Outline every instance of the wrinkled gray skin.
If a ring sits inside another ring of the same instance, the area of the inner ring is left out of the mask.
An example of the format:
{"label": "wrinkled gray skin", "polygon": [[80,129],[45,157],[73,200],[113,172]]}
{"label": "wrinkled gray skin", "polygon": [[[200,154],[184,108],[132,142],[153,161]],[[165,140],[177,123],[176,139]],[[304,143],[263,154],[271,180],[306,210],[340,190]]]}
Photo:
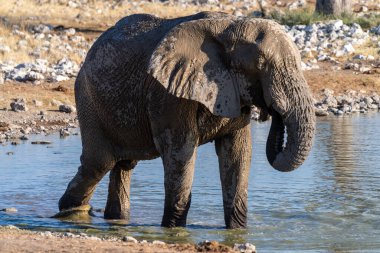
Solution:
{"label": "wrinkled gray skin", "polygon": [[[270,163],[276,170],[291,171],[303,163],[311,148],[315,122],[312,100],[307,84],[301,72],[300,57],[294,45],[279,25],[272,21],[257,19],[237,19],[226,14],[206,12],[175,19],[162,19],[143,14],[128,16],[104,33],[95,43],[89,52],[75,84],[76,101],[81,129],[83,148],[79,170],[59,202],[60,211],[88,204],[97,184],[107,172],[111,170],[108,200],[104,216],[108,219],[129,219],[130,182],[132,171],[138,161],[161,157],[164,165],[165,202],[162,227],[186,226],[186,218],[190,205],[192,184],[197,146],[214,140],[219,161],[220,175],[222,186],[225,221],[227,228],[246,227],[248,178],[251,158],[250,106],[254,104],[263,110],[263,119],[269,112],[273,119],[267,144],[267,156]],[[284,141],[285,126],[287,134],[286,147]]]}

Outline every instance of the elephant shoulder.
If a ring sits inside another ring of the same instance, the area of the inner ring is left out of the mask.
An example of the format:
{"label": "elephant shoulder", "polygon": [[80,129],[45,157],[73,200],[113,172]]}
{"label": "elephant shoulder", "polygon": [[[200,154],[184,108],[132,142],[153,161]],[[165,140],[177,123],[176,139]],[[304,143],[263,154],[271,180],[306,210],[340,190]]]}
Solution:
{"label": "elephant shoulder", "polygon": [[153,15],[147,14],[132,14],[134,15],[127,16],[121,19],[115,24],[115,28],[118,29],[124,30],[125,29],[130,29],[139,24],[148,22],[149,23],[156,23],[163,19],[161,19]]}

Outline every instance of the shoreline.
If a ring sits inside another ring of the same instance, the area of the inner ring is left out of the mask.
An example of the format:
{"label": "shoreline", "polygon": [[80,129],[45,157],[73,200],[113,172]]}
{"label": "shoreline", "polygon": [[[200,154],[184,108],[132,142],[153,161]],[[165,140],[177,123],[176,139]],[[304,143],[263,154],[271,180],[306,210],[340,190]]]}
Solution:
{"label": "shoreline", "polygon": [[[72,135],[78,135],[79,122],[78,121],[75,107],[69,112],[61,110],[62,104],[59,105],[51,106],[40,107],[42,106],[32,106],[31,110],[23,111],[16,111],[6,108],[0,109],[0,144],[5,145],[9,143],[13,145],[17,145],[24,141],[29,140],[30,135],[42,134],[47,135],[59,133],[62,138]],[[380,97],[376,92],[366,93],[368,92],[350,90],[334,95],[334,91],[326,88],[322,90],[319,94],[314,94],[315,106],[315,112],[317,117],[324,117],[330,115],[342,116],[357,113],[365,114],[371,111],[380,111]],[[260,109],[252,106],[252,120],[258,121],[260,117]],[[47,144],[45,143],[32,143],[35,144]],[[71,93],[68,97],[73,97]]]}
{"label": "shoreline", "polygon": [[36,231],[20,229],[12,225],[0,226],[0,252],[90,252],[163,252],[182,252],[186,253],[199,252],[239,252],[252,253],[256,252],[255,246],[249,243],[241,244],[235,244],[233,248],[214,241],[206,241],[195,244],[177,244],[179,243],[171,244],[156,240],[149,242],[145,240],[139,241],[132,237],[128,236],[121,238],[114,237],[104,238],[94,236],[83,233],[76,234],[67,232]]}

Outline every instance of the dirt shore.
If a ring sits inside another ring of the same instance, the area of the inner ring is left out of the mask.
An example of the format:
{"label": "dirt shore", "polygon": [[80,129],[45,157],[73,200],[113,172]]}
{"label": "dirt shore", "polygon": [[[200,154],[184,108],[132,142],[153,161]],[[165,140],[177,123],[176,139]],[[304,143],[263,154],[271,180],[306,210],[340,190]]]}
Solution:
{"label": "dirt shore", "polygon": [[190,244],[167,244],[160,242],[140,242],[136,243],[132,242],[126,242],[121,239],[116,238],[106,239],[90,236],[83,236],[71,238],[62,233],[40,232],[35,232],[18,229],[12,226],[5,227],[0,227],[0,252],[6,253],[17,252],[149,252],[157,252],[161,253],[166,252],[182,252],[186,253],[197,252],[239,252],[229,247],[216,242],[202,243],[198,245]]}

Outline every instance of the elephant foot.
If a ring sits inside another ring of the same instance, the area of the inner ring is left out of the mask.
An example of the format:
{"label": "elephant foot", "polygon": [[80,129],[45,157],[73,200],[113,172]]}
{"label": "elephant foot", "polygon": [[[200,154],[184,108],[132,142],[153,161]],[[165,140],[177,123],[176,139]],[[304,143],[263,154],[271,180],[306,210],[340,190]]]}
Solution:
{"label": "elephant foot", "polygon": [[117,205],[113,205],[111,206],[107,205],[107,206],[104,213],[104,219],[115,220],[124,220],[129,221],[130,215],[130,214],[129,210],[120,210],[120,207]]}
{"label": "elephant foot", "polygon": [[226,224],[226,228],[229,229],[245,229],[247,226],[247,220],[246,213],[239,213],[241,214],[236,214],[232,217],[229,217],[225,218]]}
{"label": "elephant foot", "polygon": [[168,228],[181,227],[186,227],[187,222],[187,211],[184,213],[179,214],[168,211],[169,212],[165,212],[163,217],[162,220],[161,226],[164,227]]}
{"label": "elephant foot", "polygon": [[76,207],[74,207],[62,210],[58,213],[51,217],[54,218],[68,220],[74,220],[87,221],[91,220],[92,212],[92,208],[90,205],[86,204],[87,205],[83,205]]}

